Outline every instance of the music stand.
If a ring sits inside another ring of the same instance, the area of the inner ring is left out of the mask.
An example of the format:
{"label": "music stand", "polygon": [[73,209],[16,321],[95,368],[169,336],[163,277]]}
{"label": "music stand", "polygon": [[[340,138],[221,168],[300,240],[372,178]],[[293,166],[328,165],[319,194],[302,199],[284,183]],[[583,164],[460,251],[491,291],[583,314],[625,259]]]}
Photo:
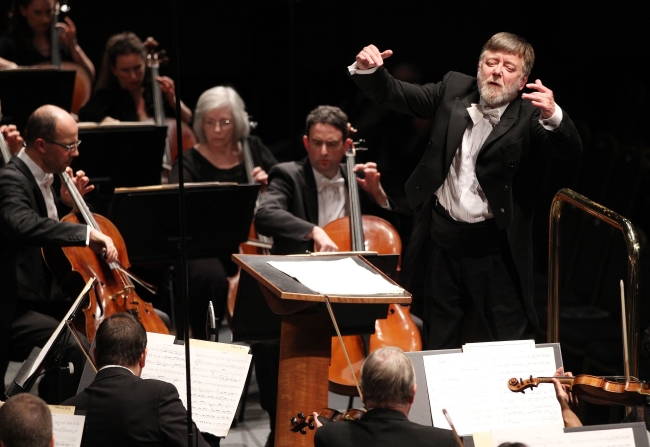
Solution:
{"label": "music stand", "polygon": [[76,72],[72,70],[63,70],[56,68],[20,68],[0,71],[0,98],[4,112],[3,122],[15,124],[22,133],[29,115],[39,107],[46,104],[52,104],[60,107],[67,111],[71,109]]}
{"label": "music stand", "polygon": [[33,385],[45,366],[45,362],[50,356],[50,352],[64,331],[66,327],[71,330],[75,339],[84,353],[88,356],[88,353],[80,339],[68,323],[78,311],[81,306],[83,301],[91,286],[96,278],[91,278],[87,283],[42,349],[38,347],[34,347],[28,357],[23,364],[12,382],[6,389],[3,396],[3,400],[20,393],[29,392]]}
{"label": "music stand", "polygon": [[[185,189],[188,253],[188,259],[229,255],[238,251],[239,244],[247,240],[259,188],[259,184],[187,183]],[[115,190],[109,214],[111,220],[119,230],[129,248],[129,257],[132,262],[137,263],[161,262],[175,264],[179,257],[180,229],[178,214],[178,185],[162,185],[157,186],[134,188],[119,188]]]}
{"label": "music stand", "polygon": [[96,188],[89,196],[96,212],[106,215],[115,187],[133,187],[161,184],[162,160],[167,134],[167,127],[136,123],[132,124],[80,126],[79,137],[83,144],[71,164],[72,170],[84,170]]}
{"label": "music stand", "polygon": [[[233,316],[233,340],[238,339],[280,338],[280,360],[275,438],[275,445],[313,446],[313,435],[297,436],[289,431],[286,426],[292,415],[299,411],[310,412],[328,406],[328,373],[330,361],[332,336],[334,331],[328,312],[324,306],[325,295],[316,293],[294,279],[267,264],[268,261],[287,260],[285,256],[236,255],[232,258],[241,268],[239,288]],[[388,303],[410,304],[412,296],[407,292],[400,294],[364,296],[329,296],[342,333],[373,332],[376,318],[386,318]],[[361,267],[377,273],[381,273],[361,256],[353,256],[353,260]],[[291,257],[302,262],[323,261],[318,257]],[[270,311],[281,319],[278,327],[276,317],[271,321],[265,317]],[[358,310],[352,319],[349,314],[356,306]],[[263,318],[247,318],[247,316],[263,314]],[[327,259],[342,259],[350,256],[333,257]],[[247,328],[248,324],[258,326]]]}

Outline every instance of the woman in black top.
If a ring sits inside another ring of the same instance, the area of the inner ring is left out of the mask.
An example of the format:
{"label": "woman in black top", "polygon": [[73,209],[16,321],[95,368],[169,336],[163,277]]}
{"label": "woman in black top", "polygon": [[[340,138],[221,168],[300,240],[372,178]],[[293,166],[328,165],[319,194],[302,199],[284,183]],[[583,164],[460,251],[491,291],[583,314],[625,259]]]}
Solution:
{"label": "woman in black top", "polygon": [[[107,42],[101,69],[95,89],[89,101],[79,112],[80,121],[107,122],[130,121],[145,121],[154,118],[153,101],[151,80],[146,69],[146,62],[147,54],[143,43],[133,32],[124,32],[111,37]],[[164,75],[157,78],[164,100],[165,111],[167,116],[174,116],[175,98],[174,81]],[[181,102],[181,117],[182,121],[189,124],[192,118],[191,110]]]}
{"label": "woman in black top", "polygon": [[[54,14],[55,0],[17,0],[13,13],[13,21],[11,31],[0,39],[0,68],[14,68],[18,66],[29,66],[44,62],[49,63],[51,59],[51,30]],[[76,27],[71,18],[67,17],[63,21],[54,25],[59,29],[59,38],[62,45],[62,59],[76,63],[84,69],[92,79],[95,74],[94,66],[77,42]]]}
{"label": "woman in black top", "polygon": [[[249,144],[254,167],[251,174],[254,181],[264,186],[268,183],[268,170],[278,162],[259,137],[250,136],[249,118],[243,101],[233,88],[220,86],[205,91],[199,98],[195,112],[194,129],[198,142],[195,146],[183,153],[184,171],[184,182],[233,182],[242,184],[249,183],[243,159],[243,141]],[[217,317],[221,318],[224,313],[228,290],[227,276],[236,274],[236,268],[229,255],[216,258],[189,260],[188,265],[188,275],[189,293],[192,306],[190,321],[194,338],[204,338],[207,301],[212,300]],[[178,183],[178,160],[173,165],[169,183]],[[238,210],[223,210],[235,214]]]}

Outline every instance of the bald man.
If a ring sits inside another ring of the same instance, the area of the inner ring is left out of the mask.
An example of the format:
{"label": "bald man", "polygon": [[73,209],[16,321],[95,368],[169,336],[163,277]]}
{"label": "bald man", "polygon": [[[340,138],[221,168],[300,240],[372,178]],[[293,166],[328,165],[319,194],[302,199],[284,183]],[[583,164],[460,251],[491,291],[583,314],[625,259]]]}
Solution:
{"label": "bald man", "polygon": [[[9,359],[19,361],[25,360],[34,346],[42,347],[49,338],[72,303],[56,286],[41,254],[41,246],[88,246],[96,253],[106,252],[106,262],[117,260],[117,253],[111,238],[86,225],[59,222],[59,217],[67,211],[59,208],[60,202],[71,207],[73,201],[63,186],[58,201],[51,186],[55,174],[70,175],[81,196],[93,189],[82,170],[73,176],[68,167],[78,152],[78,131],[76,123],[69,113],[55,106],[47,105],[39,108],[29,117],[25,129],[25,146],[0,172],[0,288],[2,295],[0,302],[0,372],[3,376]],[[84,357],[69,345],[68,357],[76,366],[76,376],[66,375],[62,398],[74,396]],[[47,379],[42,381],[41,393],[49,386],[52,391],[54,385]],[[51,403],[56,399],[52,392],[42,398]]]}

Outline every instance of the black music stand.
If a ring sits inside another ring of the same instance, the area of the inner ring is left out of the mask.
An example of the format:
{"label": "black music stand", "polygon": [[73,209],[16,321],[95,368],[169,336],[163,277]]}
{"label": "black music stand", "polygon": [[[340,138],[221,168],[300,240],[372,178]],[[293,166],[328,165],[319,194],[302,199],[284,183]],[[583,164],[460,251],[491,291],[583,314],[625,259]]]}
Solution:
{"label": "black music stand", "polygon": [[[208,183],[185,184],[186,216],[186,231],[188,243],[188,259],[229,255],[238,251],[239,244],[247,240],[260,185],[247,184],[243,185]],[[180,233],[178,214],[179,193],[177,185],[166,185],[140,188],[120,188],[115,190],[109,213],[109,217],[119,230],[129,249],[129,259],[135,263],[176,263],[179,257]]]}
{"label": "black music stand", "polygon": [[0,71],[0,97],[4,114],[3,123],[15,124],[22,133],[28,118],[35,109],[46,104],[53,104],[70,112],[71,108],[76,72],[72,70],[64,70],[53,68],[20,68]]}
{"label": "black music stand", "polygon": [[97,125],[90,127],[81,126],[79,130],[79,139],[83,142],[78,155],[71,164],[73,170],[84,170],[96,188],[89,196],[89,202],[93,205],[96,212],[106,215],[115,188],[154,185],[161,184],[162,161],[167,133],[167,126],[158,126],[140,123],[128,125]]}

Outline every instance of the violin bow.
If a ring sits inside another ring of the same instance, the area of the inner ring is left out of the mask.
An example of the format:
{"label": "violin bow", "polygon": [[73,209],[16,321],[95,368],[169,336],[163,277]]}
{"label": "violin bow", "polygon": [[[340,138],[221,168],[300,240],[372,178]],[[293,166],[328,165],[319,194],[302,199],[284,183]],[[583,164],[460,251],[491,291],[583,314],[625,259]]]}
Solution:
{"label": "violin bow", "polygon": [[446,409],[443,408],[442,411],[453,433],[457,443],[459,447],[464,447],[464,443],[458,434]]}
{"label": "violin bow", "polygon": [[624,361],[624,367],[626,382],[630,382],[629,352],[628,351],[627,329],[626,314],[625,293],[623,280],[621,278],[620,283],[620,294],[622,310],[621,316],[622,318],[623,343]]}

